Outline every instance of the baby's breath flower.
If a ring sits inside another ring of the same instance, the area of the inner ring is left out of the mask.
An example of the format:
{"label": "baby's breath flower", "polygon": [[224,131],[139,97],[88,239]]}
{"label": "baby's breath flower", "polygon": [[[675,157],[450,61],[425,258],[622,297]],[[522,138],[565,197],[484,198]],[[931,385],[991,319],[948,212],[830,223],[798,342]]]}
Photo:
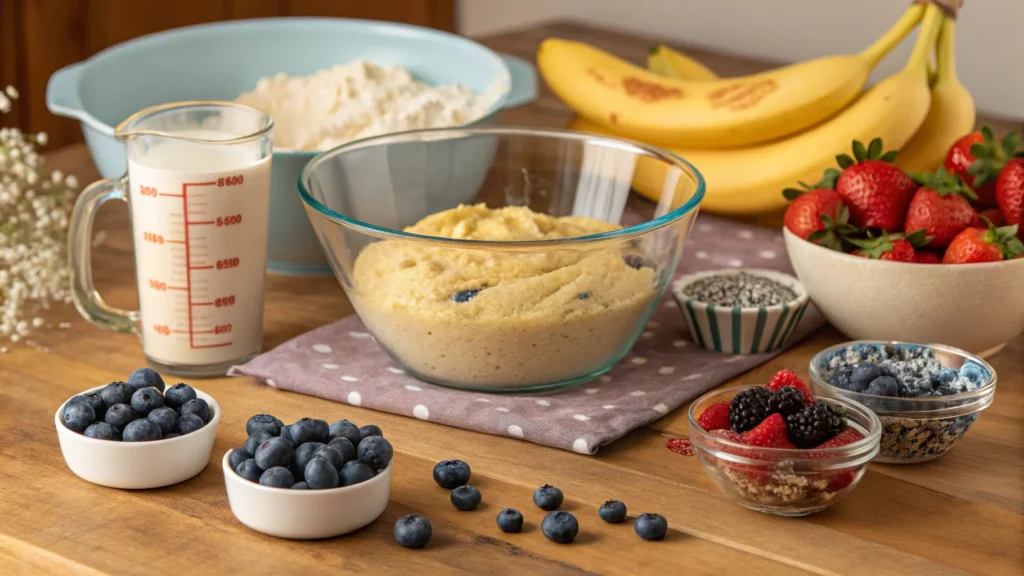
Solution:
{"label": "baby's breath flower", "polygon": [[[79,185],[74,176],[61,174],[59,170],[47,175],[43,169],[44,161],[34,147],[47,143],[46,133],[26,134],[15,128],[1,128],[0,133],[0,336],[16,342],[29,335],[33,328],[42,328],[46,322],[34,312],[49,308],[51,303],[71,303],[65,241],[69,216],[74,204],[74,190]],[[12,87],[8,87],[0,93],[0,113],[7,113],[19,93]]]}

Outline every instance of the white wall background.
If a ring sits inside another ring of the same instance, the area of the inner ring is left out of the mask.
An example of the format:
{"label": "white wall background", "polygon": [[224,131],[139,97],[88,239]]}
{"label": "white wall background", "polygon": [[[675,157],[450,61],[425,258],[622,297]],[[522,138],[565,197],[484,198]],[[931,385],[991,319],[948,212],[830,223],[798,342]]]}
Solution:
{"label": "white wall background", "polygon": [[[495,33],[551,19],[570,19],[635,33],[645,37],[664,39],[762,59],[790,62],[831,54],[860,51],[896,21],[910,2],[906,0],[658,0],[457,0],[458,31],[469,36]],[[958,22],[958,72],[961,80],[973,94],[978,109],[1002,116],[1024,119],[1024,0],[966,0]],[[911,36],[877,69],[873,81],[902,67],[910,51]]]}

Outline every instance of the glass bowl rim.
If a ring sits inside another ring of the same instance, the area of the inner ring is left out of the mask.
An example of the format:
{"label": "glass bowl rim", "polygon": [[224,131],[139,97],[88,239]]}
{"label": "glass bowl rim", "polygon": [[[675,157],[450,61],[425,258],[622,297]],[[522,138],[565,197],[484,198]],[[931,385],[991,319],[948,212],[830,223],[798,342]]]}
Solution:
{"label": "glass bowl rim", "polygon": [[[846,399],[863,404],[867,401],[874,402],[883,400],[896,406],[902,405],[907,406],[921,405],[926,408],[919,410],[903,410],[896,408],[889,410],[870,410],[889,416],[901,414],[919,414],[923,417],[931,411],[941,411],[958,408],[962,409],[979,404],[985,404],[994,394],[997,381],[997,373],[989,363],[979,357],[964,350],[947,345],[898,341],[870,340],[852,340],[825,348],[814,355],[809,362],[809,373],[813,384],[826,389]],[[944,396],[916,398],[882,396],[847,390],[833,386],[823,377],[817,365],[826,355],[856,344],[889,345],[908,345],[925,347],[961,357],[965,362],[970,361],[980,365],[988,371],[989,377],[985,383],[968,392]],[[979,406],[975,412],[988,406]]]}
{"label": "glass bowl rim", "polygon": [[[299,195],[303,202],[324,217],[341,225],[383,239],[401,239],[472,248],[505,248],[518,249],[534,247],[550,248],[554,246],[563,247],[596,243],[614,239],[630,239],[673,224],[698,208],[706,192],[706,184],[703,176],[697,168],[681,157],[665,149],[622,138],[601,136],[561,129],[510,127],[469,127],[457,127],[410,130],[357,139],[318,153],[305,165],[298,178]],[[562,239],[525,241],[497,241],[445,238],[412,233],[371,224],[342,215],[313,198],[306,186],[306,182],[320,163],[340,154],[392,142],[421,140],[430,141],[429,136],[461,135],[467,137],[482,135],[509,136],[528,136],[585,142],[596,142],[605,146],[659,159],[667,164],[674,165],[693,178],[697,187],[691,197],[681,206],[657,218],[635,225],[607,232]]]}
{"label": "glass bowl rim", "polygon": [[[743,390],[763,386],[757,385],[740,385],[723,388],[714,388],[693,401],[688,410],[688,420],[691,437],[695,434],[703,438],[708,439],[727,448],[747,451],[752,450],[782,457],[795,456],[790,459],[807,459],[808,454],[833,454],[843,457],[854,457],[877,450],[883,430],[882,424],[877,414],[866,406],[856,401],[845,398],[819,398],[840,405],[846,408],[855,410],[868,420],[869,424],[864,438],[852,443],[830,448],[774,448],[754,446],[743,444],[715,436],[701,427],[697,421],[696,407],[716,395],[731,392],[738,393]],[[726,452],[753,462],[769,462],[774,460],[747,457],[731,452]],[[820,461],[827,464],[827,458]]]}

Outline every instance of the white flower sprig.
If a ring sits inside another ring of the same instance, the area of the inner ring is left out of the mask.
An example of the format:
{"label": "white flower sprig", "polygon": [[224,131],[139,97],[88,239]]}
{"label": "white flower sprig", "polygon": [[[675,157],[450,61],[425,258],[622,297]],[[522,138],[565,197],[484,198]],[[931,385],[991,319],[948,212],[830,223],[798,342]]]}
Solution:
{"label": "white flower sprig", "polygon": [[[1,128],[0,133],[0,336],[16,342],[29,335],[33,329],[44,326],[44,320],[33,316],[53,303],[70,303],[71,299],[66,249],[66,234],[78,184],[74,176],[63,174],[59,171],[44,172],[44,161],[35,148],[46,144],[46,133],[27,134],[16,128]],[[9,112],[19,93],[9,85],[0,95],[0,114]]]}

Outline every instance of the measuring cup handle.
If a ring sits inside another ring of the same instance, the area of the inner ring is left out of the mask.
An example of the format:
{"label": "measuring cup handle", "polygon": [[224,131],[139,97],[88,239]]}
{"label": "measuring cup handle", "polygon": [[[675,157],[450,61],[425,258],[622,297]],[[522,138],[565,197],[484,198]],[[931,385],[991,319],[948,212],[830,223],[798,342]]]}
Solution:
{"label": "measuring cup handle", "polygon": [[122,310],[107,304],[95,289],[91,266],[92,232],[96,214],[101,206],[108,201],[116,199],[126,201],[127,177],[116,179],[107,179],[96,182],[87,187],[78,198],[72,214],[68,236],[68,250],[72,293],[74,304],[82,316],[92,323],[107,330],[122,332],[136,332],[138,312]]}

